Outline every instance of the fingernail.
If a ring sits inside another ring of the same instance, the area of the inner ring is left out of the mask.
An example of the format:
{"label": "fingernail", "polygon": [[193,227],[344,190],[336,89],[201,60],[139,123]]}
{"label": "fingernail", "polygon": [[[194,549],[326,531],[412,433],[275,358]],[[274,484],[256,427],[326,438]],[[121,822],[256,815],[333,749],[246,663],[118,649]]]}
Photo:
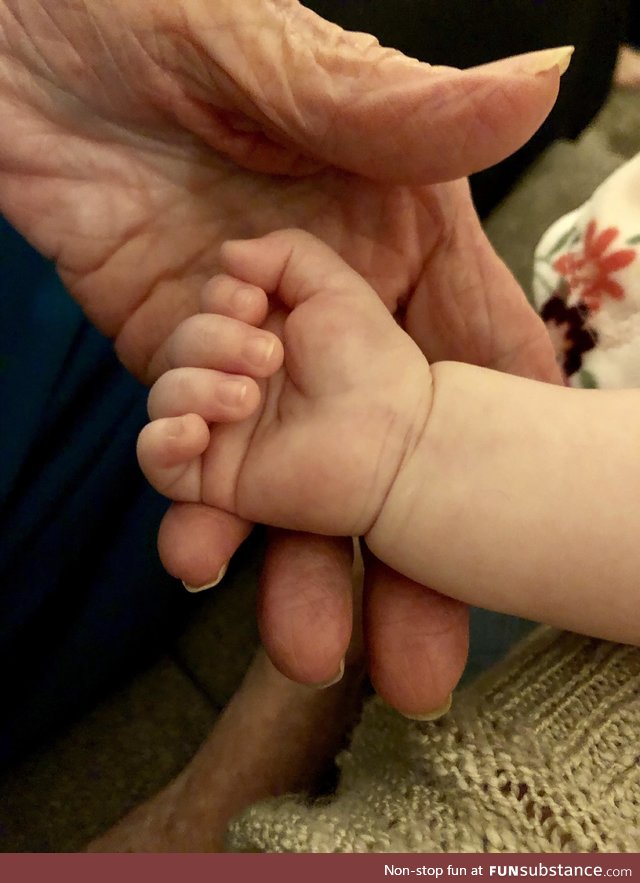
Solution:
{"label": "fingernail", "polygon": [[260,367],[267,364],[275,348],[275,343],[273,338],[261,337],[257,337],[248,341],[245,345],[244,350],[244,354],[252,364]]}
{"label": "fingernail", "polygon": [[247,393],[247,385],[246,381],[238,379],[230,379],[222,382],[218,389],[218,398],[224,404],[231,406],[237,406],[243,401]]}
{"label": "fingernail", "polygon": [[549,71],[556,67],[558,68],[560,75],[564,74],[568,68],[574,51],[574,46],[563,46],[536,51],[513,57],[511,60],[516,63],[522,72],[528,73],[533,75]]}
{"label": "fingernail", "polygon": [[424,714],[418,715],[419,714],[404,715],[409,719],[421,722],[435,721],[448,713],[451,708],[452,702],[452,695],[451,693],[445,703],[440,707]]}
{"label": "fingernail", "polygon": [[338,671],[336,675],[330,680],[326,682],[319,684],[315,685],[316,689],[326,689],[340,682],[343,677],[345,669],[345,662],[344,657],[340,663]]}
{"label": "fingernail", "polygon": [[190,586],[190,585],[183,581],[183,585],[186,590],[191,593],[198,593],[217,586],[223,579],[227,571],[230,562],[226,562],[221,568],[215,580],[207,584],[197,587]]}

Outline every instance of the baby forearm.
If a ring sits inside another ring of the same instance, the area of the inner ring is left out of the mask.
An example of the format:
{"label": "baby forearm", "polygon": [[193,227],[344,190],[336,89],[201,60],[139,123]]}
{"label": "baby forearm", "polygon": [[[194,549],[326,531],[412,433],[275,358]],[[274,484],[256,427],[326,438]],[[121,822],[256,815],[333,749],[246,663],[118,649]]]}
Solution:
{"label": "baby forearm", "polygon": [[605,391],[564,389],[457,363],[441,363],[434,366],[434,400],[427,428],[413,456],[401,471],[367,540],[372,551],[388,564],[412,578],[446,594],[477,605],[624,642],[640,643],[640,390]]}

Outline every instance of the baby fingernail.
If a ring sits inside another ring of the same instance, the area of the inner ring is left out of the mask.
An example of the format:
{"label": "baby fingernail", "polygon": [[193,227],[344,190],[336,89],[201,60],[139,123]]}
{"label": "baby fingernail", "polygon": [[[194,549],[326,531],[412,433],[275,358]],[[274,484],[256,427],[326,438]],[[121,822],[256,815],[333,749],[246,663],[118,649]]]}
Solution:
{"label": "baby fingernail", "polygon": [[247,384],[245,380],[235,378],[226,380],[221,383],[218,390],[218,396],[220,401],[225,405],[234,406],[240,405],[246,396],[247,392]]}
{"label": "baby fingernail", "polygon": [[244,355],[253,365],[262,366],[268,363],[273,353],[275,346],[274,340],[270,337],[255,337],[245,343],[244,351]]}
{"label": "baby fingernail", "polygon": [[198,593],[217,586],[223,579],[227,571],[230,562],[226,562],[221,568],[215,580],[202,586],[195,587],[190,585],[183,581],[183,585],[186,590],[191,593]]}
{"label": "baby fingernail", "polygon": [[438,708],[423,714],[405,714],[405,717],[415,721],[424,722],[434,721],[447,714],[451,707],[452,703],[452,696],[451,693],[444,704]]}

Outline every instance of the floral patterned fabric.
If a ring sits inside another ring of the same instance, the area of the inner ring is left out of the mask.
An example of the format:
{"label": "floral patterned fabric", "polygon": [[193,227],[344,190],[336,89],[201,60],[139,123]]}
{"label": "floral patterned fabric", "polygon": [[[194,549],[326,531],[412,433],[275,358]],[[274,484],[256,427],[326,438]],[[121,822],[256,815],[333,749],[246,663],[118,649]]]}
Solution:
{"label": "floral patterned fabric", "polygon": [[551,335],[559,362],[570,385],[582,387],[619,388],[640,385],[640,154],[620,168],[597,189],[589,201],[580,208],[557,221],[542,238],[536,250],[533,287],[534,302]]}

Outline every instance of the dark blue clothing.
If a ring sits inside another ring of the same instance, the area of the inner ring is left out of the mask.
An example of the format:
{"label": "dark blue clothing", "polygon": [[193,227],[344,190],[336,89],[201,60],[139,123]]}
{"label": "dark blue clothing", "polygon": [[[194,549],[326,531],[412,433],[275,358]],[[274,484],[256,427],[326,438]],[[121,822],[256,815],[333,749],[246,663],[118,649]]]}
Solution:
{"label": "dark blue clothing", "polygon": [[117,361],[110,343],[91,327],[65,291],[53,268],[4,222],[0,221],[0,616],[0,666],[5,682],[0,720],[0,767],[73,714],[131,667],[148,659],[175,630],[188,601],[181,586],[164,572],[156,551],[157,528],[167,503],[148,487],[138,468],[135,455],[135,439],[146,418],[146,389],[134,380]]}

